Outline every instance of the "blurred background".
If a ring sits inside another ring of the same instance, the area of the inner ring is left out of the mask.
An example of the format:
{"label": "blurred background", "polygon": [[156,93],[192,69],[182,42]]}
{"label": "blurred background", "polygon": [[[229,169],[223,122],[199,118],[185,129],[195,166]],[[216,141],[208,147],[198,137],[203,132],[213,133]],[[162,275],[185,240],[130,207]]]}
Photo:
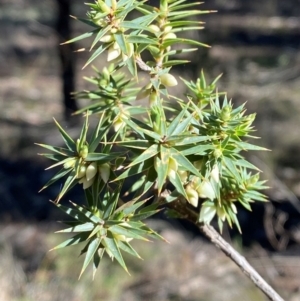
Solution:
{"label": "blurred background", "polygon": [[[90,67],[81,70],[89,54],[84,52],[74,54],[73,50],[85,47],[85,40],[73,46],[57,46],[62,42],[87,30],[86,26],[65,16],[69,15],[84,16],[87,8],[81,0],[0,0],[0,124],[0,301],[36,301],[122,300],[127,301],[152,300],[216,301],[253,300],[258,301],[266,299],[227,258],[205,240],[190,225],[162,220],[148,221],[172,243],[135,244],[144,260],[137,262],[128,257],[130,276],[109,260],[105,260],[93,282],[88,271],[78,283],[82,260],[78,255],[81,248],[72,248],[61,251],[46,252],[63,240],[63,236],[52,234],[61,227],[55,221],[64,218],[47,200],[54,198],[59,190],[59,184],[39,193],[40,189],[52,175],[53,171],[43,172],[49,163],[36,154],[41,151],[34,142],[59,145],[61,141],[52,121],[53,116],[76,138],[82,120],[70,118],[70,113],[83,104],[72,101],[68,96],[70,91],[83,89],[87,86],[81,77],[94,74]],[[195,78],[203,67],[209,81],[223,73],[219,83],[219,91],[225,90],[236,105],[246,102],[247,113],[257,112],[256,122],[257,136],[262,137],[256,143],[273,151],[251,154],[250,160],[262,170],[270,188],[266,193],[270,199],[270,203],[254,205],[251,215],[240,208],[239,215],[244,236],[225,229],[224,235],[287,300],[294,301],[300,300],[300,174],[300,0],[207,0],[200,9],[218,10],[217,14],[201,15],[199,19],[206,22],[206,29],[192,35],[212,47],[208,49],[203,48],[191,55],[192,63],[174,70],[183,77]],[[80,200],[80,190],[69,195],[69,199]],[[93,64],[101,70],[101,58]],[[177,92],[184,92],[182,85]]]}

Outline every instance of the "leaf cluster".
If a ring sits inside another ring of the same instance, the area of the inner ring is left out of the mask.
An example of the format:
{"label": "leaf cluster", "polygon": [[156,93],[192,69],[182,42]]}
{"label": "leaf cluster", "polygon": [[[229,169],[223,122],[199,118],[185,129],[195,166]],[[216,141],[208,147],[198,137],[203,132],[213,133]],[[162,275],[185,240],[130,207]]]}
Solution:
{"label": "leaf cluster", "polygon": [[[197,15],[210,12],[193,9],[200,3],[189,3],[185,0],[161,0],[158,7],[149,6],[144,1],[128,0],[98,0],[94,3],[87,3],[89,10],[86,19],[76,18],[94,29],[67,42],[73,42],[90,37],[94,37],[90,47],[92,54],[85,65],[89,64],[105,51],[108,64],[100,71],[94,67],[96,75],[85,79],[95,86],[93,90],[76,92],[75,97],[91,100],[89,104],[76,113],[86,115],[79,138],[75,140],[55,121],[66,147],[61,147],[39,144],[52,153],[41,154],[56,162],[48,168],[61,167],[57,174],[46,184],[45,188],[57,181],[65,182],[54,203],[72,218],[64,232],[78,233],[55,248],[60,248],[81,243],[86,243],[81,253],[85,255],[82,273],[91,262],[94,274],[104,254],[116,260],[127,271],[121,251],[140,257],[129,242],[133,239],[162,238],[145,224],[144,219],[175,202],[181,202],[187,209],[197,211],[199,223],[210,223],[215,216],[221,230],[226,220],[230,226],[234,224],[240,229],[237,217],[238,203],[250,210],[252,201],[266,201],[261,191],[265,189],[264,182],[259,180],[259,170],[244,157],[245,152],[264,149],[246,141],[252,137],[255,114],[247,115],[243,104],[237,108],[228,100],[225,92],[217,92],[218,77],[208,85],[203,70],[195,82],[181,79],[186,87],[186,94],[181,96],[172,93],[179,80],[172,72],[173,65],[188,63],[177,56],[197,49],[189,46],[208,46],[198,41],[181,37],[182,32],[202,29],[204,24],[193,19]],[[59,204],[65,193],[78,184],[82,184],[85,192],[85,206],[72,203],[71,207]],[[90,115],[94,115],[98,122],[90,137],[87,135]],[[140,88],[138,69],[146,74],[146,83]],[[144,99],[143,105],[138,105],[135,101]],[[183,212],[177,212],[178,217],[185,218]],[[125,192],[124,180],[130,184]],[[131,199],[124,203],[123,195]],[[146,55],[152,58],[145,62]],[[131,13],[135,13],[135,17],[130,19]]]}

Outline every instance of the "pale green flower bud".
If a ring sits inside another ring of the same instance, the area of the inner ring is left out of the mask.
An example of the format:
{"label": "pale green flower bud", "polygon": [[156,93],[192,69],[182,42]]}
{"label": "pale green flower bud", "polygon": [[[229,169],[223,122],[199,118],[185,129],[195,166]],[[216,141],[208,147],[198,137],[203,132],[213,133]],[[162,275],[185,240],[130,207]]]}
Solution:
{"label": "pale green flower bud", "polygon": [[174,158],[170,157],[169,159],[167,175],[169,176],[167,177],[174,179],[176,177],[176,173],[178,169],[178,163]]}
{"label": "pale green flower bud", "polygon": [[213,200],[215,197],[215,193],[213,188],[211,184],[208,180],[203,180],[199,186],[197,187],[197,191],[199,195],[199,197],[204,198],[210,198],[208,199]]}
{"label": "pale green flower bud", "polygon": [[63,164],[65,165],[63,165],[65,169],[67,169],[71,168],[75,166],[76,160],[77,159],[73,158],[69,160],[65,163]]}
{"label": "pale green flower bud", "polygon": [[88,147],[85,145],[83,145],[80,150],[79,155],[84,159],[87,157],[88,153]]}
{"label": "pale green flower bud", "polygon": [[188,175],[187,171],[183,170],[178,170],[178,173],[182,183],[185,183],[187,180]]}
{"label": "pale green flower bud", "polygon": [[200,178],[196,176],[192,176],[191,179],[190,185],[198,192],[198,189],[202,182]]}
{"label": "pale green flower bud", "polygon": [[204,203],[202,206],[200,211],[199,222],[203,222],[204,223],[209,224],[215,215],[216,213],[216,209],[214,205],[212,204],[208,204]]}
{"label": "pale green flower bud", "polygon": [[132,43],[128,43],[127,48],[128,46],[128,57],[132,57],[134,53],[134,44]]}
{"label": "pale green flower bud", "polygon": [[89,182],[92,178],[94,178],[97,173],[97,163],[95,162],[91,162],[93,163],[89,164],[86,170],[86,177]]}
{"label": "pale green flower bud", "polygon": [[115,42],[110,48],[109,46],[107,60],[109,62],[119,57],[121,53],[121,50],[118,44]]}
{"label": "pale green flower bud", "polygon": [[116,28],[112,28],[110,32],[113,34],[117,33],[118,29]]}
{"label": "pale green flower bud", "polygon": [[168,74],[162,74],[160,77],[161,84],[162,84],[167,87],[169,87],[176,86],[178,83],[176,79],[173,75],[166,73]]}
{"label": "pale green flower bud", "polygon": [[86,167],[85,165],[81,165],[79,168],[77,176],[78,179],[80,179],[86,175]]}
{"label": "pale green flower bud", "polygon": [[119,113],[114,120],[113,123],[114,129],[116,133],[118,131],[126,125],[126,121],[125,123],[124,119],[128,119],[128,117],[123,113]]}
{"label": "pale green flower bud", "polygon": [[120,49],[120,47],[118,43],[116,42],[112,45],[113,49]]}
{"label": "pale green flower bud", "polygon": [[223,121],[228,121],[230,119],[231,115],[231,108],[230,106],[226,106],[222,109],[220,117]]}
{"label": "pale green flower bud", "polygon": [[113,124],[114,130],[116,132],[117,132],[122,128],[125,126],[125,122],[120,118],[119,118],[115,120]]}
{"label": "pale green flower bud", "polygon": [[153,24],[151,24],[148,28],[154,33],[159,33],[161,31],[159,27],[157,25]]}
{"label": "pale green flower bud", "polygon": [[95,20],[94,22],[101,27],[105,27],[107,24],[106,20],[102,18],[98,19],[100,20]]}
{"label": "pale green flower bud", "polygon": [[222,150],[218,148],[216,148],[213,152],[213,156],[217,159],[222,156]]}
{"label": "pale green flower bud", "polygon": [[219,183],[219,169],[217,165],[215,164],[212,169],[211,174],[211,178],[217,183]]}
{"label": "pale green flower bud", "polygon": [[249,186],[256,184],[259,179],[259,173],[256,174],[252,176],[246,181],[246,185],[251,185]]}
{"label": "pale green flower bud", "polygon": [[129,58],[132,57],[133,53],[134,55],[134,45],[132,43],[128,43],[127,46],[128,53],[127,55],[123,53],[122,52],[122,57],[123,61],[125,61]]}
{"label": "pale green flower bud", "polygon": [[187,196],[188,197],[187,200],[192,206],[196,207],[198,206],[199,198],[197,191],[194,189],[193,189],[191,185],[187,185],[185,189]]}
{"label": "pale green flower bud", "polygon": [[99,40],[104,43],[109,43],[113,41],[114,41],[114,39],[113,35],[109,34],[110,35],[105,35]]}
{"label": "pale green flower bud", "polygon": [[164,32],[164,33],[168,33],[172,30],[172,26],[168,25],[166,27],[165,25]]}
{"label": "pale green flower bud", "polygon": [[90,187],[90,185],[91,187],[93,183],[95,178],[92,178],[89,182],[86,177],[82,177],[79,181],[79,183],[82,183],[83,185],[83,189],[86,189]]}
{"label": "pale green flower bud", "polygon": [[166,40],[167,39],[176,39],[177,37],[175,33],[169,32],[165,35],[164,36],[163,38]]}
{"label": "pale green flower bud", "polygon": [[106,183],[108,182],[110,174],[110,167],[108,163],[104,163],[106,164],[103,164],[98,167],[100,175],[103,181]]}

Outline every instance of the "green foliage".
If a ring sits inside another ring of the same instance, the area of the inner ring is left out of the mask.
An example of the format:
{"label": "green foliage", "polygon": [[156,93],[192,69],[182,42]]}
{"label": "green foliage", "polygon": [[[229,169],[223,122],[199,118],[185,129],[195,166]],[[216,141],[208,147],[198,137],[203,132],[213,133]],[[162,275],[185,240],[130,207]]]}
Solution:
{"label": "green foliage", "polygon": [[[61,170],[43,187],[45,188],[58,180],[66,179],[54,204],[71,217],[73,221],[65,222],[70,226],[60,232],[78,233],[55,248],[61,248],[80,243],[86,243],[81,253],[85,255],[81,274],[91,262],[95,273],[104,254],[116,260],[127,271],[121,251],[140,257],[129,242],[133,239],[162,238],[141,221],[176,202],[182,202],[185,207],[198,213],[198,223],[210,223],[215,216],[221,229],[226,220],[230,226],[234,224],[240,229],[237,217],[237,202],[251,211],[250,204],[255,201],[265,201],[265,197],[260,191],[266,188],[263,181],[259,180],[259,170],[244,158],[245,151],[264,149],[245,141],[252,137],[255,114],[247,115],[243,105],[235,108],[224,92],[217,92],[218,76],[211,84],[207,84],[203,70],[196,82],[181,79],[187,88],[187,93],[181,97],[172,94],[172,88],[178,84],[178,80],[172,73],[172,66],[188,63],[177,55],[198,50],[189,46],[207,46],[199,41],[180,37],[181,32],[203,29],[202,23],[189,17],[209,12],[191,8],[201,3],[189,3],[185,0],[173,1],[161,0],[159,7],[148,6],[145,1],[123,0],[99,0],[94,3],[87,3],[89,10],[86,19],[77,18],[91,26],[93,30],[67,42],[73,42],[94,36],[90,49],[92,53],[86,64],[90,64],[105,51],[108,64],[100,71],[94,67],[97,76],[85,79],[95,86],[94,90],[75,93],[76,97],[90,100],[90,104],[76,112],[85,114],[85,122],[76,142],[56,123],[66,146],[64,148],[40,144],[52,153],[41,154],[57,162],[48,168],[62,166]],[[77,184],[82,184],[85,191],[85,206],[80,206],[74,203],[69,207],[58,204],[65,193]],[[99,121],[90,138],[87,138],[89,115],[94,115]],[[147,81],[141,89],[138,83],[138,68],[147,73]],[[136,105],[134,100],[147,99],[147,105]],[[185,214],[173,208],[177,217],[184,218]],[[127,202],[123,202],[121,193],[132,199]],[[144,61],[145,54],[152,56],[148,62]],[[123,184],[125,179],[129,187],[126,192]],[[128,79],[127,70],[133,78]],[[136,18],[129,18],[134,13]],[[144,199],[150,194],[150,199]]]}

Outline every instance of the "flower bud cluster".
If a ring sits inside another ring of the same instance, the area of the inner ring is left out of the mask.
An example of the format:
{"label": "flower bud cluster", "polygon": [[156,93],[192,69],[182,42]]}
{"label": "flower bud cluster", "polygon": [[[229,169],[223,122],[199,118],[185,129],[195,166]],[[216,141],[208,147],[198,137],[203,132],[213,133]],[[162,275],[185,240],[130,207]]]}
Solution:
{"label": "flower bud cluster", "polygon": [[[123,35],[125,29],[121,26],[122,18],[118,16],[117,4],[117,0],[111,0],[111,6],[107,5],[104,1],[100,0],[96,0],[97,8],[94,8],[88,15],[91,21],[100,27],[105,28],[109,27],[109,30],[98,40],[101,42],[108,48],[107,53],[107,61],[110,62],[117,60],[119,61],[121,60],[124,62],[133,55],[134,51],[134,44],[126,42],[126,51],[121,49],[120,45],[117,43],[115,35]],[[125,41],[126,39],[123,37]]]}
{"label": "flower bud cluster", "polygon": [[214,200],[216,197],[216,193],[213,186],[210,181],[211,181],[212,180],[219,184],[220,179],[219,178],[219,169],[217,165],[214,165],[211,171],[210,178],[210,180],[208,179],[202,179],[202,181],[199,177],[193,176],[190,182],[186,185],[185,190],[188,198],[187,199],[188,202],[195,207],[199,206],[198,205],[199,198]]}
{"label": "flower bud cluster", "polygon": [[157,37],[161,37],[163,39],[161,40],[171,39],[175,39],[177,38],[176,34],[172,32],[173,27],[167,24],[163,24],[160,26],[155,24],[151,24],[149,27],[150,31]]}
{"label": "flower bud cluster", "polygon": [[[127,46],[127,54],[123,53],[119,45],[114,39],[113,35],[109,35],[111,36],[104,36],[101,40],[101,42],[103,38],[103,40],[104,43],[111,43],[111,46],[108,48],[107,61],[110,62],[121,59],[124,62],[129,59],[133,55],[134,51],[134,47],[132,43],[128,43]],[[109,42],[104,42],[106,40],[112,40]]]}
{"label": "flower bud cluster", "polygon": [[88,165],[84,163],[79,167],[79,171],[77,175],[78,180],[79,179],[78,183],[83,184],[83,189],[86,189],[90,187],[93,183],[95,179],[95,177],[97,173],[97,163],[95,162],[93,162]]}
{"label": "flower bud cluster", "polygon": [[87,189],[88,188],[94,183],[96,174],[99,173],[100,176],[102,180],[106,183],[108,182],[110,174],[110,167],[108,163],[103,163],[105,164],[98,165],[97,162],[93,162],[89,164],[86,163],[88,162],[83,162],[80,166],[77,175],[77,179],[79,179],[78,183],[83,184],[83,189]]}

